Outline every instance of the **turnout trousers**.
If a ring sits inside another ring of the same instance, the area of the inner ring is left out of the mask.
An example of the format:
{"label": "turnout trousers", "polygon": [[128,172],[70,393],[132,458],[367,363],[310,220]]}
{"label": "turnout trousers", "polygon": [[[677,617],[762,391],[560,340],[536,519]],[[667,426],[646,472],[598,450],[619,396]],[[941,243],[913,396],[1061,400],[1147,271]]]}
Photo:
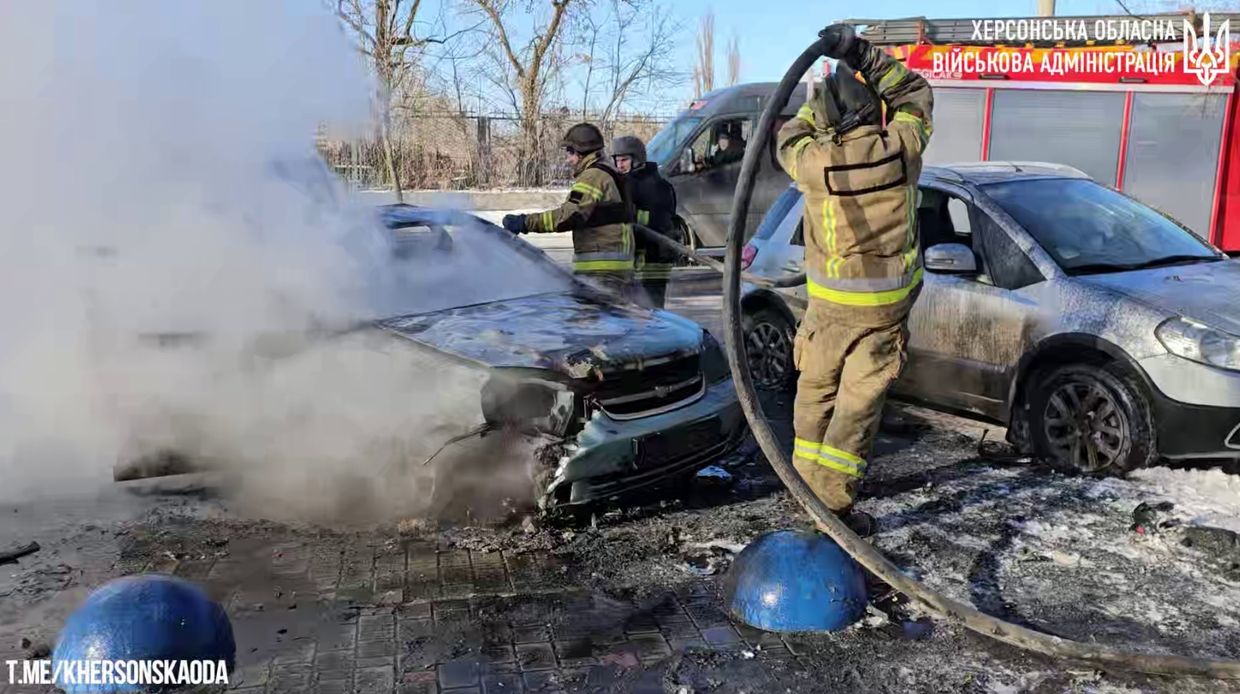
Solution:
{"label": "turnout trousers", "polygon": [[825,306],[823,301],[811,299],[809,309],[795,337],[794,360],[800,373],[794,409],[795,437],[793,459],[795,468],[824,504],[840,516],[851,510],[880,422],[887,391],[900,374],[907,360],[907,313],[891,323],[853,325],[840,321],[838,308]]}

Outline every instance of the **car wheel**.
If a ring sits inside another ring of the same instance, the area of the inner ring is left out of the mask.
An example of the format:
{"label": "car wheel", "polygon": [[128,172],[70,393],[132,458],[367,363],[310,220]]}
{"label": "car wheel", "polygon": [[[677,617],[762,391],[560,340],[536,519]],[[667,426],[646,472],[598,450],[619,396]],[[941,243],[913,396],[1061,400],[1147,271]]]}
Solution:
{"label": "car wheel", "polygon": [[795,328],[779,311],[769,308],[762,308],[744,316],[743,327],[748,364],[754,383],[759,389],[771,391],[782,391],[791,389],[796,383],[796,370],[793,361],[793,348]]}
{"label": "car wheel", "polygon": [[1029,431],[1037,454],[1056,468],[1070,472],[1093,475],[1121,474],[1151,464],[1157,455],[1151,411],[1143,390],[1133,377],[1116,367],[1075,364],[1060,367],[1050,372],[1035,385],[1029,401]]}

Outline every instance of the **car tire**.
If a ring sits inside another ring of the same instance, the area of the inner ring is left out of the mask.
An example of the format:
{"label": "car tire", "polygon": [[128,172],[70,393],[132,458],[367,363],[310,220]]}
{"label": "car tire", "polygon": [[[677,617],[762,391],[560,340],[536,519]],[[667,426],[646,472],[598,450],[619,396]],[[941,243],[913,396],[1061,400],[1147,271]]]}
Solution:
{"label": "car tire", "polygon": [[1122,475],[1132,470],[1148,466],[1157,459],[1156,437],[1150,405],[1143,388],[1135,377],[1117,365],[1070,364],[1058,367],[1037,378],[1029,397],[1029,433],[1037,456],[1061,471],[1095,476]]}
{"label": "car tire", "polygon": [[793,347],[795,336],[795,328],[789,320],[776,309],[764,307],[742,315],[742,325],[750,370],[755,386],[761,390],[777,392],[788,391],[795,387],[797,375],[793,357]]}

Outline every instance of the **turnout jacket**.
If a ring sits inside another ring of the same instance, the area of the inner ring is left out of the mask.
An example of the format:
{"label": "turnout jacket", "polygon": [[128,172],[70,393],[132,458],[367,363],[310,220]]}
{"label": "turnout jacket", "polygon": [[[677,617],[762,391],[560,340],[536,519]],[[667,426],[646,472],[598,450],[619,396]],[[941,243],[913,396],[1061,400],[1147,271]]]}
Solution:
{"label": "turnout jacket", "polygon": [[924,78],[860,38],[854,67],[884,102],[886,126],[864,125],[838,136],[808,102],[778,133],[778,160],[805,196],[804,218],[808,293],[811,298],[825,302],[823,309],[845,323],[881,325],[904,319],[915,300],[923,277],[917,226],[918,183],[923,153],[932,131],[933,90]]}
{"label": "turnout jacket", "polygon": [[[646,162],[642,167],[631,170],[625,177],[635,209],[635,221],[673,240],[679,241],[673,221],[677,204],[674,187],[659,174],[657,162]],[[650,279],[668,279],[678,254],[639,234],[635,237],[637,253],[637,272],[640,277]]]}
{"label": "turnout jacket", "polygon": [[635,263],[634,233],[631,226],[634,219],[634,210],[621,176],[601,159],[601,150],[582,157],[574,172],[575,178],[565,203],[554,209],[527,215],[525,219],[525,231],[533,233],[572,231],[574,251],[573,270],[579,273],[602,272],[633,272]]}

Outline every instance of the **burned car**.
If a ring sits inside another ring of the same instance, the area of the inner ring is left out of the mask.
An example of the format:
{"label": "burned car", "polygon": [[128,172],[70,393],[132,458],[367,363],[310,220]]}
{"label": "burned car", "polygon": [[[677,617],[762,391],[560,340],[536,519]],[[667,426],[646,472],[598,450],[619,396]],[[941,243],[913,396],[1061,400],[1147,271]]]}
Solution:
{"label": "burned car", "polygon": [[[515,429],[561,446],[562,454],[539,481],[539,503],[543,508],[582,505],[694,472],[738,444],[746,429],[724,354],[718,342],[697,323],[665,311],[640,308],[577,280],[528,243],[475,216],[404,205],[382,207],[383,224],[391,233],[392,250],[398,261],[431,272],[442,271],[456,275],[449,291],[421,302],[418,311],[379,320],[374,325],[393,336],[486,373],[478,401],[485,427]],[[460,277],[461,262],[511,270],[510,279],[495,271]],[[485,244],[461,242],[465,238],[484,238]],[[428,278],[422,273],[417,282],[424,292]]]}

